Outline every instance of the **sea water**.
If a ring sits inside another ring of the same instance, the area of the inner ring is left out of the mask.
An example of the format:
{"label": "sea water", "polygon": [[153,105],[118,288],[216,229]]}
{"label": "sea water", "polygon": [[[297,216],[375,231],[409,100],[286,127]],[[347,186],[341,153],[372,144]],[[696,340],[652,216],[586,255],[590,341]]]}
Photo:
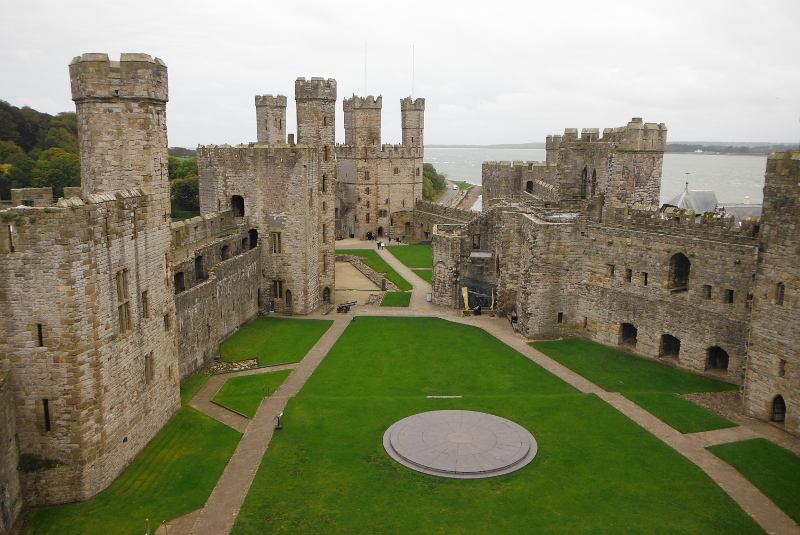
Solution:
{"label": "sea water", "polygon": [[[691,190],[714,190],[720,203],[761,203],[767,156],[733,155],[714,155],[698,153],[686,154],[666,153],[664,157],[660,200],[663,204],[684,190],[687,180]],[[446,175],[449,180],[463,181],[477,185],[481,185],[481,166],[484,161],[546,161],[545,149],[503,149],[474,147],[470,148],[426,148],[424,162],[433,164],[437,171]]]}

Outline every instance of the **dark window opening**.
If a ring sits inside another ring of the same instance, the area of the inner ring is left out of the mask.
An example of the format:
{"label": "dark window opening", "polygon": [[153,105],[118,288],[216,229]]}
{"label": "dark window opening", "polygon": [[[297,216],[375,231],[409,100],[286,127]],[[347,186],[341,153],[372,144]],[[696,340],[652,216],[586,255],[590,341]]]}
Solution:
{"label": "dark window opening", "polygon": [[244,217],[245,213],[245,209],[244,200],[242,196],[236,195],[231,196],[231,208],[234,217]]}
{"label": "dark window opening", "polygon": [[776,285],[776,294],[775,303],[778,305],[784,305],[785,291],[785,284],[781,282]]}
{"label": "dark window opening", "polygon": [[48,432],[51,430],[51,420],[49,406],[49,399],[43,399],[43,409],[44,417],[45,431]]}
{"label": "dark window opening", "polygon": [[562,324],[564,315],[563,312],[558,312],[557,318],[557,322],[558,324]]}
{"label": "dark window opening", "polygon": [[735,291],[732,289],[727,289],[726,292],[726,302],[729,304],[733,304],[734,302],[735,295]]}
{"label": "dark window opening", "polygon": [[670,260],[668,287],[672,292],[686,291],[688,287],[691,264],[688,258],[682,253],[676,253]]}
{"label": "dark window opening", "polygon": [[638,330],[635,326],[629,323],[622,323],[620,330],[620,345],[626,345],[632,347],[636,347],[637,342]]}
{"label": "dark window opening", "polygon": [[152,384],[155,374],[153,363],[153,354],[152,352],[145,356],[145,365],[144,374],[145,384]]}
{"label": "dark window opening", "polygon": [[243,237],[241,240],[241,251],[243,252],[249,249],[248,244],[248,239],[247,237]]}
{"label": "dark window opening", "polygon": [[641,272],[641,279],[643,287],[648,285],[648,273],[646,272]]}
{"label": "dark window opening", "polygon": [[273,280],[273,298],[279,298],[277,299],[283,298],[283,281],[279,280]]}
{"label": "dark window opening", "polygon": [[597,178],[597,176],[596,169],[593,169],[591,183],[591,196],[594,197],[596,192]]}
{"label": "dark window opening", "polygon": [[174,276],[174,281],[175,293],[177,294],[185,291],[185,277],[184,272],[177,272]]}
{"label": "dark window opening", "polygon": [[776,422],[784,422],[786,413],[786,405],[784,400],[782,396],[778,394],[774,399],[772,403],[772,412],[770,420]]}
{"label": "dark window opening", "polygon": [[326,304],[330,304],[331,300],[331,293],[330,288],[326,287],[325,287],[323,291],[323,303]]}
{"label": "dark window opening", "polygon": [[272,250],[272,254],[278,254],[282,253],[282,237],[280,232],[271,232]]}
{"label": "dark window opening", "polygon": [[169,331],[171,326],[170,315],[169,313],[164,315],[163,319],[164,329],[165,331]]}
{"label": "dark window opening", "polygon": [[607,264],[607,269],[608,277],[614,277],[615,273],[615,265],[611,264]]}
{"label": "dark window opening", "polygon": [[716,369],[727,370],[729,363],[729,356],[727,352],[718,346],[715,346],[708,349],[707,354],[707,369]]}
{"label": "dark window opening", "polygon": [[711,299],[712,297],[712,286],[710,285],[703,285],[703,297],[706,299]]}
{"label": "dark window opening", "polygon": [[145,319],[149,318],[149,298],[148,291],[143,291],[141,295],[142,307],[142,315]]}
{"label": "dark window opening", "polygon": [[204,280],[206,278],[205,274],[203,258],[201,255],[195,258],[194,266],[195,270],[195,280],[198,281]]}
{"label": "dark window opening", "polygon": [[38,347],[42,347],[44,346],[43,341],[43,325],[41,324],[37,324],[37,325]]}
{"label": "dark window opening", "polygon": [[292,295],[290,290],[286,290],[285,293],[285,299],[286,307],[288,308],[292,307]]}
{"label": "dark window opening", "polygon": [[587,329],[588,327],[588,317],[584,317],[583,326],[584,329]]}
{"label": "dark window opening", "polygon": [[532,193],[534,184],[533,181],[527,181],[526,184],[526,188],[525,188],[528,193]]}
{"label": "dark window opening", "polygon": [[587,192],[588,180],[588,170],[585,166],[582,171],[581,180],[579,187],[579,194],[581,197],[585,197]]}
{"label": "dark window opening", "polygon": [[230,256],[229,247],[226,245],[221,248],[221,259],[222,261],[227,260]]}
{"label": "dark window opening", "polygon": [[681,342],[678,338],[668,334],[664,334],[661,338],[659,353],[659,356],[663,358],[674,358],[679,359],[680,354]]}
{"label": "dark window opening", "polygon": [[479,234],[473,234],[472,239],[472,248],[475,249],[480,249],[481,247],[481,235]]}
{"label": "dark window opening", "polygon": [[630,269],[625,269],[625,277],[624,275],[625,282],[630,283],[632,279],[632,270]]}
{"label": "dark window opening", "polygon": [[258,246],[258,232],[256,229],[252,229],[248,232],[249,244],[249,249],[253,249]]}

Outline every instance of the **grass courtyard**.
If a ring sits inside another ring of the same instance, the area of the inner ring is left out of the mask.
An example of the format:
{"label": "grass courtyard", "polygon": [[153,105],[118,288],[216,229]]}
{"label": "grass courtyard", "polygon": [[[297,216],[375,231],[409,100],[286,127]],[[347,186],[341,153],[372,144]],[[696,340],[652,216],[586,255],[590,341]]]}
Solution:
{"label": "grass courtyard", "polygon": [[106,490],[88,502],[35,510],[25,530],[26,535],[138,535],[145,533],[145,519],[150,519],[153,533],[162,520],[171,520],[202,507],[206,502],[241,438],[239,432],[186,405],[160,432],[114,483]]}
{"label": "grass courtyard", "polygon": [[[361,317],[351,324],[301,391],[285,408],[284,429],[274,437],[231,533],[237,534],[286,533],[695,533],[763,533],[760,527],[696,466],[593,395],[581,393],[483,331],[437,319]],[[391,460],[382,448],[382,433],[397,420],[416,413],[440,409],[462,409],[488,412],[515,421],[532,432],[539,445],[539,453],[530,465],[510,475],[483,480],[442,479],[414,472]],[[430,399],[431,395],[461,395],[460,399]]]}
{"label": "grass courtyard", "polygon": [[381,302],[381,306],[386,307],[408,307],[410,303],[411,293],[407,292],[387,292]]}
{"label": "grass courtyard", "polygon": [[277,371],[229,378],[213,398],[214,402],[240,413],[252,419],[259,407],[263,398],[272,395],[289,375],[292,370]]}
{"label": "grass courtyard", "polygon": [[407,245],[387,246],[386,249],[388,251],[403,264],[410,268],[432,268],[432,244],[421,244],[419,245]]}
{"label": "grass courtyard", "polygon": [[380,273],[383,273],[387,279],[394,283],[400,291],[409,291],[414,287],[407,281],[382,258],[375,250],[369,249],[337,249],[335,253],[359,256],[365,264]]}
{"label": "grass courtyard", "polygon": [[614,348],[584,340],[573,338],[564,340],[530,343],[533,347],[606,390],[620,393],[670,426],[683,433],[692,433],[736,426],[732,422],[683,398],[680,394],[737,390],[739,386],[665,365],[650,359],[623,353]]}
{"label": "grass courtyard", "polygon": [[320,320],[285,318],[269,316],[262,316],[255,319],[226,340],[220,346],[220,355],[222,360],[232,362],[257,358],[260,366],[297,362],[300,361],[332,324],[332,320]]}

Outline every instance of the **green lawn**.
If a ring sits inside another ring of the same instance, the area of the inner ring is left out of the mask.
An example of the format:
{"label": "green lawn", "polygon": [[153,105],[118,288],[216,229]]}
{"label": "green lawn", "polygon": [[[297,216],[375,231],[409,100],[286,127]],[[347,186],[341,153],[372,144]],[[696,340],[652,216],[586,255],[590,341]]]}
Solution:
{"label": "green lawn", "polygon": [[181,405],[185,405],[199,389],[209,376],[209,374],[197,374],[184,381],[180,386]]}
{"label": "green lawn", "polygon": [[336,250],[336,254],[347,254],[360,256],[365,264],[379,272],[384,274],[388,280],[392,281],[401,291],[409,291],[414,287],[407,281],[384,260],[380,256],[375,250],[367,249],[354,249],[346,250]]}
{"label": "green lawn", "polygon": [[407,245],[387,246],[386,249],[401,262],[409,268],[432,268],[432,244],[423,244],[421,245]]}
{"label": "green lawn", "polygon": [[[284,429],[273,438],[232,531],[234,535],[272,533],[383,533],[514,534],[543,533],[654,534],[764,533],[701,469],[593,395],[584,395],[480,329],[430,318],[395,318],[361,317],[350,325],[297,396],[289,400],[283,420]],[[539,453],[531,464],[511,475],[481,480],[453,480],[424,475],[404,467],[389,458],[382,446],[383,432],[398,419],[420,412],[439,409],[462,409],[482,411],[508,418],[529,429],[538,441]],[[461,399],[430,399],[428,395],[462,395]]]}
{"label": "green lawn", "polygon": [[142,535],[145,531],[145,519],[149,518],[154,532],[157,524],[164,520],[168,521],[203,507],[242,436],[239,432],[189,407],[183,407],[180,411],[109,488],[93,499],[85,503],[35,510],[24,532],[29,535]]}
{"label": "green lawn", "polygon": [[263,397],[273,394],[293,370],[282,370],[273,372],[229,378],[223,385],[214,397],[213,401],[242,414],[252,419],[259,407]]}
{"label": "green lawn", "polygon": [[380,306],[391,307],[408,307],[410,303],[411,293],[407,292],[387,292],[384,296]]}
{"label": "green lawn", "polygon": [[262,316],[255,319],[226,340],[220,346],[221,360],[235,362],[248,359],[257,358],[260,366],[296,362],[300,361],[332,324],[332,320],[316,320],[269,317]]}
{"label": "green lawn", "polygon": [[465,182],[454,182],[461,190],[468,189],[473,185],[474,184],[472,184]]}
{"label": "green lawn", "polygon": [[755,486],[796,522],[800,523],[800,463],[800,457],[789,451],[765,439],[749,440],[712,446],[707,448],[711,452],[735,468]]}
{"label": "green lawn", "polygon": [[429,283],[432,283],[432,269],[413,269],[414,273],[424,280]]}
{"label": "green lawn", "polygon": [[729,420],[674,393],[662,392],[624,392],[624,396],[660,419],[665,423],[682,433],[692,433],[732,427],[737,425]]}
{"label": "green lawn", "polygon": [[737,390],[739,386],[699,375],[688,371],[670,367],[650,359],[623,353],[614,348],[584,340],[573,338],[559,341],[545,342],[534,342],[530,345],[606,390],[613,392],[621,392],[629,399],[680,432],[690,433],[736,426],[728,420],[675,394]]}

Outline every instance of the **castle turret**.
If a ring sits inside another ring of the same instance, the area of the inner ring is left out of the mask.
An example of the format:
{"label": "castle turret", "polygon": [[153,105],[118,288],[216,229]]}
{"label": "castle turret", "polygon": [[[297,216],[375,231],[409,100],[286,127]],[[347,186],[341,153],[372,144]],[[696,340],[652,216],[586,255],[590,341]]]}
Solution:
{"label": "castle turret", "polygon": [[369,96],[365,98],[354,96],[343,101],[345,136],[345,144],[355,146],[381,146],[381,119],[382,97]]}
{"label": "castle turret", "polygon": [[273,96],[271,95],[256,95],[255,100],[257,123],[257,141],[261,144],[268,144],[273,145],[286,143],[286,116],[287,98],[282,95]]}
{"label": "castle turret", "polygon": [[81,162],[81,181],[84,194],[108,192],[137,187],[146,188],[153,194],[169,198],[167,138],[166,127],[167,69],[163,61],[145,54],[122,54],[119,61],[110,61],[107,54],[85,54],[74,58],[69,67],[71,79],[72,97],[76,104]]}
{"label": "castle turret", "polygon": [[425,104],[425,98],[420,98],[414,99],[408,97],[401,100],[402,145],[412,147],[423,147],[424,116]]}

